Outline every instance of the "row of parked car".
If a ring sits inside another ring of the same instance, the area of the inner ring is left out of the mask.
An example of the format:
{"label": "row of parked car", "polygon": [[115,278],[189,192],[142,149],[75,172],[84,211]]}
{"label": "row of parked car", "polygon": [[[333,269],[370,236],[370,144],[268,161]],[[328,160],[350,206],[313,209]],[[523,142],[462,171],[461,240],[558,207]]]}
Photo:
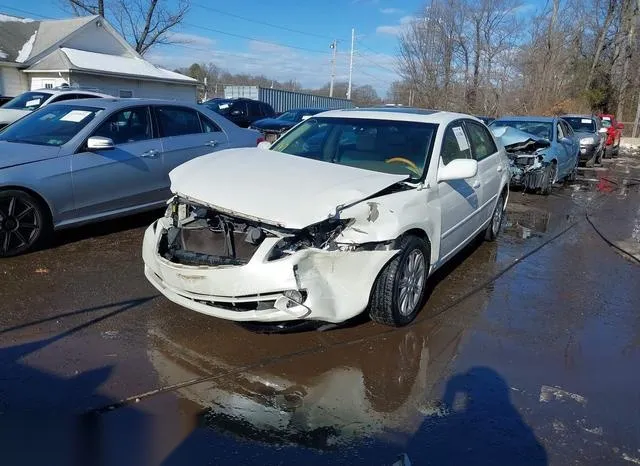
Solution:
{"label": "row of parked car", "polygon": [[501,118],[486,125],[476,117],[464,114],[397,107],[341,110],[317,113],[315,109],[296,110],[277,119],[288,131],[277,128],[273,144],[258,130],[241,128],[222,115],[228,107],[140,99],[78,98],[46,104],[0,131],[0,257],[12,256],[32,249],[58,229],[166,206],[166,212],[144,233],[143,254],[146,279],[169,299],[196,312],[241,322],[343,322],[367,310],[372,319],[388,325],[404,325],[412,321],[426,299],[426,279],[478,235],[493,241],[499,234],[513,178],[529,188],[547,192],[555,181],[575,174],[579,152],[596,143],[574,129],[572,118]]}

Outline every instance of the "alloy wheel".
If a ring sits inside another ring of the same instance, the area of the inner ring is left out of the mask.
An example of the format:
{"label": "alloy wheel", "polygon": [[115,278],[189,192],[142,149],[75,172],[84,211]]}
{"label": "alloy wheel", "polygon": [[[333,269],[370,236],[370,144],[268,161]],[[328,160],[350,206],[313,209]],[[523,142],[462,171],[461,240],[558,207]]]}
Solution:
{"label": "alloy wheel", "polygon": [[422,251],[415,249],[408,254],[403,268],[399,285],[399,293],[398,304],[399,312],[405,316],[410,315],[415,309],[419,302],[423,292],[425,283],[426,267],[425,257]]}
{"label": "alloy wheel", "polygon": [[39,213],[38,206],[21,196],[7,196],[0,199],[0,256],[7,256],[16,254],[29,248],[37,240],[42,228],[42,221]]}

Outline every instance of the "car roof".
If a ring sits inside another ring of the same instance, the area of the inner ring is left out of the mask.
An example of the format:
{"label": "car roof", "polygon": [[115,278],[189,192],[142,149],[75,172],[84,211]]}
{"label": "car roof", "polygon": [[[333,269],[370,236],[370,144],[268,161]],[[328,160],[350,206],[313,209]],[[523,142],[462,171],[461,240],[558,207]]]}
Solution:
{"label": "car roof", "polygon": [[321,117],[340,118],[355,118],[418,122],[438,124],[447,124],[453,121],[461,118],[474,120],[481,123],[482,121],[471,115],[452,112],[406,107],[377,107],[373,108],[360,108],[352,109],[332,110],[321,113],[315,116]]}
{"label": "car roof", "polygon": [[106,98],[97,98],[66,101],[50,104],[51,105],[74,105],[92,107],[96,107],[106,109],[115,109],[138,105],[169,105],[184,106],[194,108],[200,108],[194,103],[172,100],[133,98],[118,98],[110,96]]}
{"label": "car roof", "polygon": [[43,88],[27,91],[28,92],[45,92],[50,94],[54,96],[68,94],[75,94],[79,93],[92,95],[97,97],[106,98],[113,98],[113,96],[97,92],[97,91],[76,88],[54,89]]}
{"label": "car roof", "polygon": [[594,119],[598,118],[597,116],[589,114],[565,114],[567,115],[563,115],[559,118],[577,118]]}
{"label": "car roof", "polygon": [[496,119],[494,122],[507,121],[519,121],[528,122],[526,121],[535,122],[546,122],[551,123],[555,121],[558,117],[540,116],[504,116]]}

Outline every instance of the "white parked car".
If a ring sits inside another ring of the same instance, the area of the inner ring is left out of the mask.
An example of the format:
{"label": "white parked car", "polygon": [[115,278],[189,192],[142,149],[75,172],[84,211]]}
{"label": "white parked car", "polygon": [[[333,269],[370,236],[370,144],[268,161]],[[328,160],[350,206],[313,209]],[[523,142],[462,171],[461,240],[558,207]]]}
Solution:
{"label": "white parked car", "polygon": [[352,318],[367,309],[373,320],[398,327],[412,322],[425,300],[427,278],[481,232],[490,241],[498,235],[508,197],[509,163],[503,148],[481,121],[465,114],[397,108],[328,111],[298,124],[269,148],[234,149],[203,156],[181,165],[169,173],[174,196],[165,216],[152,224],[145,233],[143,249],[146,276],[167,298],[185,307],[211,316],[238,321],[280,322],[307,319],[336,323]]}
{"label": "white parked car", "polygon": [[19,95],[6,103],[0,109],[0,130],[26,115],[46,105],[53,103],[72,100],[92,98],[112,98],[112,96],[91,91],[68,87],[60,87],[60,88],[29,91]]}

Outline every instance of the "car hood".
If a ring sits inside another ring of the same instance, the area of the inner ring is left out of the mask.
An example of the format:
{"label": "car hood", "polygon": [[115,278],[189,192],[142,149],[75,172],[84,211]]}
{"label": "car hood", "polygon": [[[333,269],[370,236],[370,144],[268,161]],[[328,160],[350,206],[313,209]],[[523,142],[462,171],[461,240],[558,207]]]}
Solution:
{"label": "car hood", "polygon": [[0,124],[7,124],[11,123],[32,112],[27,110],[11,109],[6,109],[0,108]]}
{"label": "car hood", "polygon": [[287,129],[292,127],[297,123],[295,122],[280,120],[273,118],[269,118],[265,119],[259,120],[252,124],[252,126],[258,129],[274,129],[278,130],[283,129]]}
{"label": "car hood", "polygon": [[491,130],[495,136],[500,139],[507,152],[534,151],[541,148],[549,147],[551,143],[546,139],[538,137],[534,135],[511,127],[503,126],[491,127]]}
{"label": "car hood", "polygon": [[222,151],[193,159],[170,172],[171,188],[174,193],[224,212],[291,229],[300,229],[333,216],[341,209],[367,198],[400,181],[407,180],[410,176],[388,174],[299,157],[257,148],[242,148]]}
{"label": "car hood", "polygon": [[579,139],[590,137],[595,139],[598,140],[599,136],[597,133],[589,132],[574,132],[576,139],[581,140]]}
{"label": "car hood", "polygon": [[0,140],[0,169],[36,162],[57,156],[60,148],[56,146],[48,146],[8,142]]}

